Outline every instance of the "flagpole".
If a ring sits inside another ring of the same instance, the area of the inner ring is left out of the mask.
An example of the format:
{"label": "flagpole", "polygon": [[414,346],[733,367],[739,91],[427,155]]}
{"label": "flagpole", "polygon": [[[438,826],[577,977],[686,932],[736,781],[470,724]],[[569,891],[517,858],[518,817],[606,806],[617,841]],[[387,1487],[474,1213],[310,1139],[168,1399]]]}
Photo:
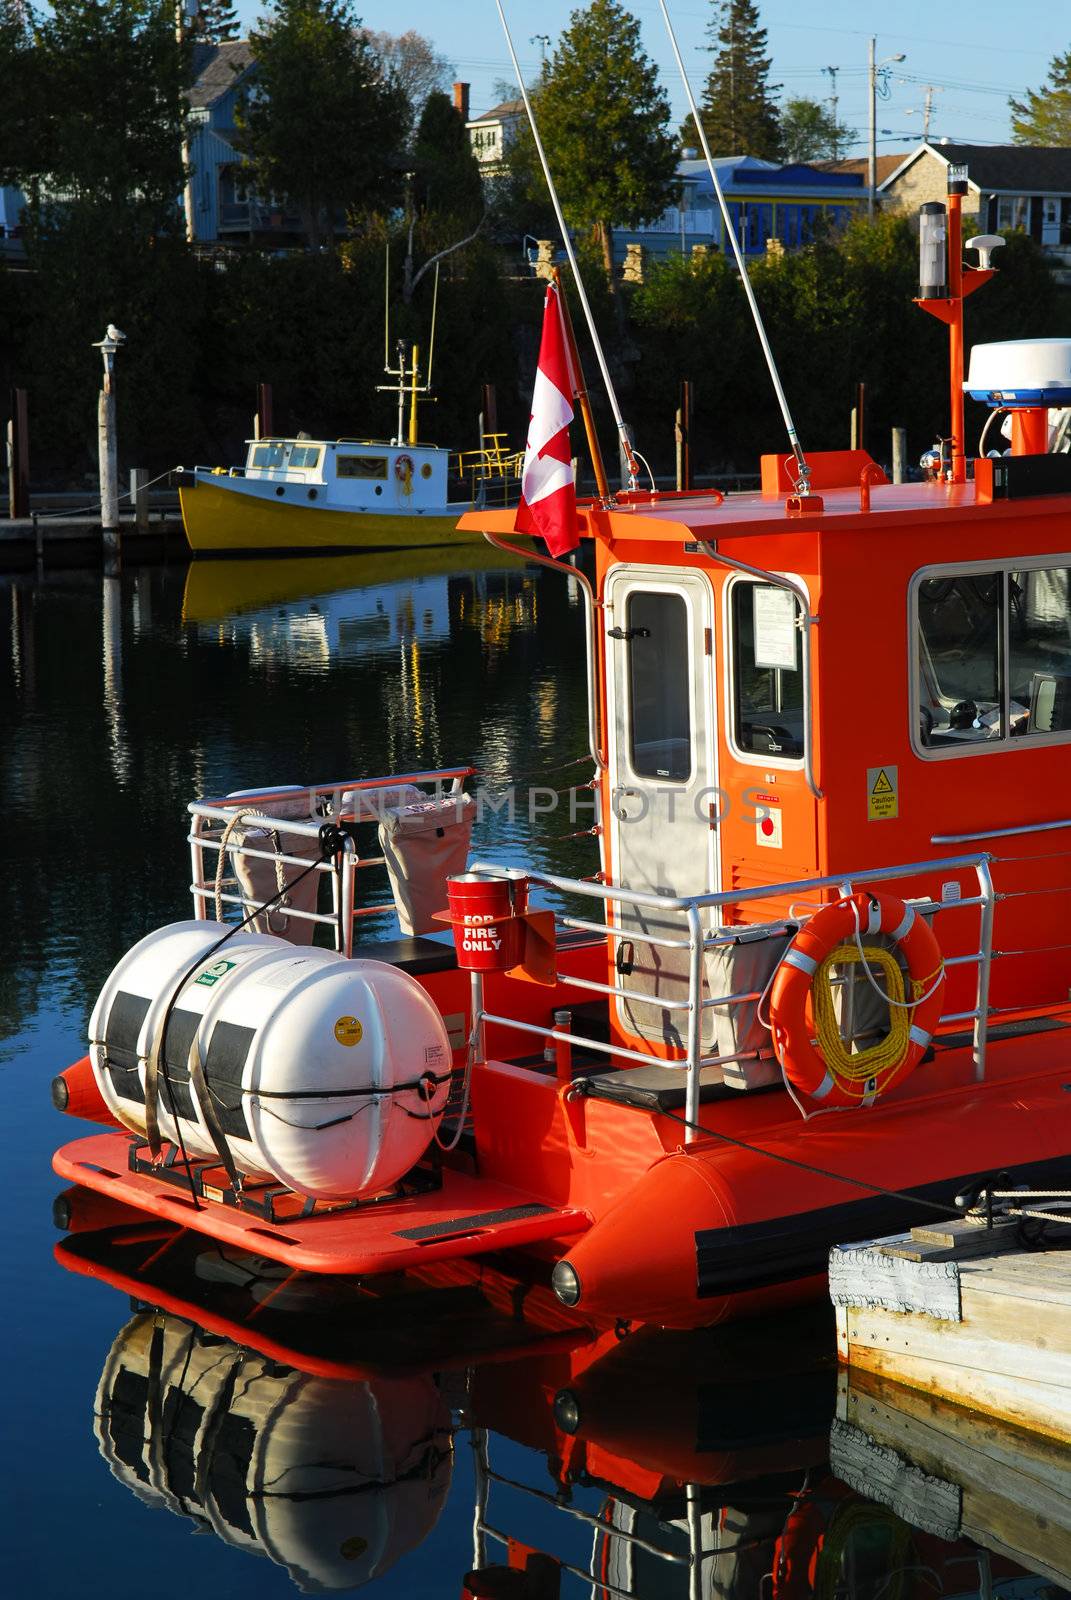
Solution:
{"label": "flagpole", "polygon": [[617,399],[569,233],[549,166],[501,0],[496,0],[496,6],[543,172],[593,344],[628,468],[632,487],[637,484],[639,467]]}
{"label": "flagpole", "polygon": [[552,270],[553,281],[557,289],[569,354],[575,377],[575,397],[579,404],[584,425],[586,437],[595,477],[598,497],[603,502],[609,501],[610,495],[601,449],[595,429],[589,395],[559,268],[555,265]]}

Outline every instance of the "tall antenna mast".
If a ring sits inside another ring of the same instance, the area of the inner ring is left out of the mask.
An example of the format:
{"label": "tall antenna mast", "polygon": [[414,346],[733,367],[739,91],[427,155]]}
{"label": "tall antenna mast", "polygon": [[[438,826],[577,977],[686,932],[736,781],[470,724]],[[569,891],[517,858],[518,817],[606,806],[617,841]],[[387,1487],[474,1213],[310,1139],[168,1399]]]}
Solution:
{"label": "tall antenna mast", "polygon": [[631,487],[635,488],[638,477],[638,464],[617,399],[575,254],[549,166],[501,0],[496,0],[496,5],[539,158],[595,352],[628,469]]}
{"label": "tall antenna mast", "polygon": [[756,302],[739,243],[712,157],[705,129],[701,119],[665,0],[658,1],[717,199],[761,345],[787,432],[797,469],[797,493],[802,497],[809,493],[810,470],[799,440],[758,306]]}

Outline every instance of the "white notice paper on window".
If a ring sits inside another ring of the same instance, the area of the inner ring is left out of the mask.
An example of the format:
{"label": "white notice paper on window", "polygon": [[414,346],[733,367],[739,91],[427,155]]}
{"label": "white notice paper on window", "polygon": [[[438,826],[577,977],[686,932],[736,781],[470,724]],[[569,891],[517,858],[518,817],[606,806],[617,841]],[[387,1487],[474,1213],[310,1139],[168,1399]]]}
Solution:
{"label": "white notice paper on window", "polygon": [[770,586],[756,586],[754,592],[754,657],[756,667],[777,668],[795,671],[797,666],[796,645],[797,638],[796,619],[797,602],[791,592]]}

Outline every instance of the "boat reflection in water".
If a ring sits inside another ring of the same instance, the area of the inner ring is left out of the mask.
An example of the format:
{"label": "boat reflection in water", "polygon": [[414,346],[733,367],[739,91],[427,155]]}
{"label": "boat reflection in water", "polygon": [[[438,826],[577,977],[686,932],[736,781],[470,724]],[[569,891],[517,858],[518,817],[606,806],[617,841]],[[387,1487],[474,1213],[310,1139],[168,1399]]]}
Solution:
{"label": "boat reflection in water", "polygon": [[396,645],[412,635],[438,641],[449,637],[451,578],[466,579],[477,603],[506,590],[511,598],[532,588],[531,570],[491,546],[456,550],[389,551],[340,557],[193,561],[186,572],[181,620],[207,630],[207,638],[217,638],[221,625],[229,637],[260,635],[279,644],[317,635],[327,656],[347,656]]}
{"label": "boat reflection in water", "polygon": [[[1056,1600],[1071,1571],[1069,1466],[1011,1430],[996,1434],[894,1387],[838,1390],[826,1312],[698,1333],[593,1333],[568,1316],[537,1275],[522,1280],[492,1261],[447,1263],[390,1285],[304,1277],[71,1189],[57,1203],[61,1264],[132,1294],[136,1308],[107,1353],[95,1403],[97,1442],[114,1475],[147,1504],[186,1517],[230,1546],[279,1563],[302,1592],[412,1593],[405,1561],[442,1518],[474,1533],[455,1572],[440,1573],[435,1592],[475,1600],[541,1600],[586,1591],[595,1600],[802,1600],[932,1600],[932,1596]],[[459,1450],[472,1448],[476,1514],[468,1500],[467,1468],[450,1491]]]}

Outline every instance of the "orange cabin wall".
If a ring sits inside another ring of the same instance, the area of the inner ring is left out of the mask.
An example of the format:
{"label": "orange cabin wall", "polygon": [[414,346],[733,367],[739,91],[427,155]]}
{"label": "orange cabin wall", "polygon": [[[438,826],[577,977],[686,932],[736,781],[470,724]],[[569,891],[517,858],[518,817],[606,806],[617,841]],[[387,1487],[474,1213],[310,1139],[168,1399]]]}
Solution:
{"label": "orange cabin wall", "polygon": [[[617,562],[706,571],[712,581],[720,786],[725,793],[719,836],[723,888],[745,887],[988,850],[997,859],[992,868],[998,894],[1071,885],[1071,831],[935,847],[931,837],[1052,821],[1071,814],[1071,744],[1033,745],[1026,739],[945,759],[923,759],[911,745],[910,585],[913,574],[926,565],[1066,554],[1071,544],[1071,522],[1064,501],[924,506],[916,486],[906,486],[912,503],[889,518],[859,513],[807,519],[798,529],[783,521],[691,529],[676,506],[666,506],[645,538],[645,519],[635,513],[607,518],[612,537],[597,540],[598,593]],[[815,771],[823,799],[811,796],[802,769],[756,765],[733,754],[727,735],[724,590],[732,572],[682,547],[695,537],[716,538],[720,551],[739,560],[804,579],[819,623],[812,633]],[[1052,893],[998,901],[993,948],[1030,954],[999,956],[992,964],[990,1005],[998,1009],[1067,1004],[1071,991],[1071,951],[1045,948],[1068,943],[1064,896]],[[868,821],[867,770],[887,765],[898,767],[899,813],[895,819]],[[946,956],[977,950],[978,914],[965,910],[938,914],[936,929]],[[756,804],[766,797],[782,811],[783,845],[779,851],[756,844]],[[941,894],[941,883],[958,877],[963,897],[978,892],[971,869],[896,883],[889,892]],[[953,969],[947,1012],[973,1006],[974,967]],[[730,918],[750,922],[784,914],[788,904],[771,896]],[[603,777],[603,814],[609,816],[610,778]],[[604,837],[608,870],[613,874],[609,837]]]}

